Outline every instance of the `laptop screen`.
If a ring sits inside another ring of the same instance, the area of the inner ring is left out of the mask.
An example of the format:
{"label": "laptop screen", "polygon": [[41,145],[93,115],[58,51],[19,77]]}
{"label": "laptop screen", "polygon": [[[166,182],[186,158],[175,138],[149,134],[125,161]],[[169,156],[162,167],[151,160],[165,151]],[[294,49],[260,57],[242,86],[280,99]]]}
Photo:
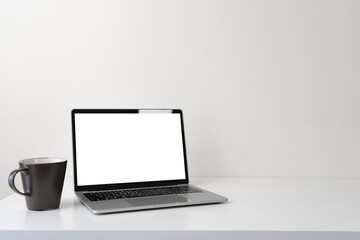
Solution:
{"label": "laptop screen", "polygon": [[95,111],[87,110],[73,110],[73,124],[74,158],[75,163],[74,167],[77,186],[99,185],[133,183],[175,180],[187,179],[186,166],[186,160],[183,131],[182,114],[180,110],[114,110],[110,111],[102,110]]}

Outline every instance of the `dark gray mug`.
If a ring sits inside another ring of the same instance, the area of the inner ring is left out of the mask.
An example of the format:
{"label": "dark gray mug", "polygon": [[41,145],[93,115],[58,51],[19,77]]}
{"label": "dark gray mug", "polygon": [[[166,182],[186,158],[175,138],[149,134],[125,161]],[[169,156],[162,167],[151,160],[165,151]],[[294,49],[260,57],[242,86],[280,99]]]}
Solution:
{"label": "dark gray mug", "polygon": [[[8,180],[10,188],[15,192],[21,195],[25,196],[27,208],[30,210],[35,210],[39,211],[59,208],[61,197],[66,168],[67,160],[58,158],[46,157],[44,158],[36,158],[26,159],[19,161],[20,168],[15,170],[10,173]],[[15,177],[18,172],[21,172],[22,183],[24,189],[24,193],[20,192],[15,185]]]}

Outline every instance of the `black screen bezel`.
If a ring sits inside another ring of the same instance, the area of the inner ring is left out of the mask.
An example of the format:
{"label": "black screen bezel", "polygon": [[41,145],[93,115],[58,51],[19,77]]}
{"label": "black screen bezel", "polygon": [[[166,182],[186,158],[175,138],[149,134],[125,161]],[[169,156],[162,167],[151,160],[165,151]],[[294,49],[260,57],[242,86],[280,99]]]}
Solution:
{"label": "black screen bezel", "polygon": [[[73,153],[73,160],[74,182],[74,191],[93,191],[106,190],[121,189],[132,188],[151,187],[172,185],[181,184],[188,184],[189,182],[188,176],[187,159],[185,142],[185,138],[182,109],[74,109],[71,111],[72,131]],[[75,114],[120,114],[125,113],[138,114],[142,111],[151,111],[155,112],[164,111],[168,112],[172,114],[180,114],[183,149],[184,162],[185,172],[185,179],[168,180],[156,181],[140,182],[124,183],[106,184],[92,185],[84,185],[78,186],[77,176],[77,172],[76,141],[75,116]]]}

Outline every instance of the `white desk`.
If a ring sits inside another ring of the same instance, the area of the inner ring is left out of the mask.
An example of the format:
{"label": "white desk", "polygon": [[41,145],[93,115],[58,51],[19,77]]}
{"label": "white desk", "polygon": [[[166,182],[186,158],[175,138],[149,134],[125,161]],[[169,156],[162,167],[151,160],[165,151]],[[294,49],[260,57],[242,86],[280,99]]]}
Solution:
{"label": "white desk", "polygon": [[40,212],[27,210],[23,196],[14,194],[0,201],[0,239],[22,239],[27,235],[31,239],[94,239],[120,239],[196,239],[324,239],[360,239],[360,179],[321,179],[279,178],[192,178],[191,182],[195,185],[228,197],[229,203],[210,205],[164,209],[102,215],[94,215],[82,205],[75,197],[72,190],[72,178],[66,177],[60,209]]}

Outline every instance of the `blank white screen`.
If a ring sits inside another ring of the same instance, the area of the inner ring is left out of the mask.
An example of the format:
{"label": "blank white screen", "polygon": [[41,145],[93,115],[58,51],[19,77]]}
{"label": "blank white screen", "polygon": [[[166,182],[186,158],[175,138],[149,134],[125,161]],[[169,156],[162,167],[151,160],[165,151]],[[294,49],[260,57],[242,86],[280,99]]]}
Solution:
{"label": "blank white screen", "polygon": [[76,113],[75,119],[76,153],[78,186],[87,185],[140,182],[181,179],[185,179],[185,170],[181,128],[181,123],[180,114],[160,113],[146,113],[136,114],[114,113]]}

